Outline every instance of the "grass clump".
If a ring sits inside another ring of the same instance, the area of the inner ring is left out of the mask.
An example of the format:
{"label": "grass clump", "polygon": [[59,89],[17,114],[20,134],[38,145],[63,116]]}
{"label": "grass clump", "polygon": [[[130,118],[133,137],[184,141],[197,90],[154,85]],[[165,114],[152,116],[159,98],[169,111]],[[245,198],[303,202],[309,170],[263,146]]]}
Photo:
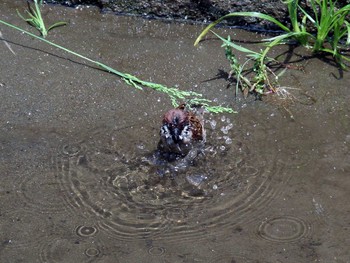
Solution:
{"label": "grass clump", "polygon": [[181,103],[185,101],[189,104],[199,104],[204,106],[209,112],[216,113],[234,113],[235,111],[231,108],[213,105],[211,100],[203,98],[202,94],[192,91],[186,91],[180,90],[174,87],[168,87],[164,85],[146,81],[140,79],[130,74],[121,72],[116,70],[112,68],[107,65],[95,60],[91,59],[50,41],[42,37],[40,37],[25,30],[2,20],[0,20],[0,23],[5,25],[13,29],[17,30],[42,41],[48,44],[71,54],[91,63],[96,66],[110,73],[114,74],[118,76],[127,84],[137,89],[143,90],[144,87],[150,88],[157,91],[167,94],[169,96],[172,103],[175,107]]}
{"label": "grass clump", "polygon": [[54,28],[57,27],[62,26],[67,24],[66,22],[60,21],[55,23],[47,28],[46,28],[41,12],[41,7],[43,3],[43,0],[33,0],[34,4],[34,8],[32,8],[28,0],[27,2],[28,6],[28,10],[25,10],[27,14],[30,17],[26,18],[17,10],[18,15],[24,20],[28,23],[34,27],[41,33],[42,37],[46,38],[49,31]]}
{"label": "grass clump", "polygon": [[[327,52],[332,54],[340,65],[344,68],[343,59],[350,61],[350,59],[341,54],[341,46],[350,44],[350,25],[346,18],[350,12],[350,4],[338,9],[336,7],[336,1],[328,0],[311,0],[311,7],[314,14],[309,14],[303,9],[299,7],[305,17],[313,24],[316,34],[308,34],[312,41],[313,51],[316,52]],[[329,42],[331,50],[324,45]]]}
{"label": "grass clump", "polygon": [[[282,65],[279,61],[267,56],[270,49],[296,33],[292,32],[277,37],[267,44],[261,52],[256,52],[233,42],[230,37],[226,39],[213,32],[223,43],[222,46],[225,50],[225,55],[230,64],[231,70],[228,78],[234,77],[236,80],[236,95],[240,88],[246,98],[250,92],[258,97],[270,93],[276,93],[277,89],[279,76],[283,74],[286,69],[282,70],[277,76],[270,67],[270,64],[277,64]],[[247,59],[243,64],[239,63],[234,51],[238,51],[245,54]],[[251,68],[250,65],[254,65]]]}
{"label": "grass clump", "polygon": [[[197,38],[194,44],[196,46],[212,28],[224,20],[242,16],[258,18],[268,21],[278,26],[284,32],[277,36],[263,40],[265,47],[261,52],[255,52],[234,43],[229,39],[225,39],[215,34],[218,37],[223,41],[226,57],[230,61],[231,69],[230,75],[234,75],[237,81],[236,91],[239,85],[245,95],[249,92],[260,94],[276,90],[269,78],[271,72],[277,78],[269,68],[268,65],[273,59],[267,57],[268,52],[274,47],[282,43],[286,43],[290,40],[294,40],[298,43],[308,48],[312,48],[313,53],[328,53],[332,55],[339,66],[344,69],[348,66],[343,61],[350,61],[350,58],[342,54],[342,50],[350,44],[350,24],[346,19],[350,12],[350,4],[344,6],[340,8],[336,8],[337,1],[329,0],[310,0],[309,13],[299,5],[299,0],[287,0],[283,2],[287,5],[290,20],[291,28],[271,16],[257,12],[236,12],[228,14],[220,18],[206,27]],[[253,59],[253,67],[251,71],[254,73],[252,78],[248,78],[242,75],[247,63]],[[241,65],[236,58],[232,49],[246,54],[247,60]]]}

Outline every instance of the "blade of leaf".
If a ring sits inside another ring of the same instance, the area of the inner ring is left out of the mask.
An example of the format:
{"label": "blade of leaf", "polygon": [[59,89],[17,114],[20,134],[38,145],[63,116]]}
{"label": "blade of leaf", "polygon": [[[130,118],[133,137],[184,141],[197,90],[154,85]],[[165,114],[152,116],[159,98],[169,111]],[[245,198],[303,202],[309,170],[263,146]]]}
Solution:
{"label": "blade of leaf", "polygon": [[58,21],[60,22],[57,22],[50,26],[47,30],[48,31],[49,31],[54,28],[57,27],[63,26],[68,24],[67,23],[62,21]]}
{"label": "blade of leaf", "polygon": [[215,35],[227,45],[232,47],[241,52],[246,53],[258,55],[260,55],[260,53],[253,51],[242,46],[236,44],[222,37],[214,32],[211,32]]}
{"label": "blade of leaf", "polygon": [[222,21],[228,18],[239,16],[243,16],[259,18],[265,20],[269,21],[275,24],[285,31],[290,32],[290,29],[277,20],[271,16],[262,13],[256,12],[233,12],[222,17],[207,26],[197,38],[194,44],[194,46],[196,46],[210,30],[212,28],[218,24]]}

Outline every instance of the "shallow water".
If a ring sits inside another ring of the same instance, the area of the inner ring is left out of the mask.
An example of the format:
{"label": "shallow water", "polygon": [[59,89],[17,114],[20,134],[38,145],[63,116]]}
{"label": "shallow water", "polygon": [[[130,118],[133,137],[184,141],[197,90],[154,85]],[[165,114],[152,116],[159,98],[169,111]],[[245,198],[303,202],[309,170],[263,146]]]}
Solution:
{"label": "shallow water", "polygon": [[[195,90],[238,110],[238,114],[206,115],[207,142],[204,153],[187,169],[174,174],[163,170],[148,161],[157,146],[162,114],[172,106],[166,96],[149,90],[139,91],[127,86],[114,76],[85,65],[82,61],[3,26],[0,30],[16,55],[12,54],[4,42],[0,41],[1,69],[1,161],[0,262],[262,262],[350,262],[349,245],[349,156],[350,132],[348,93],[349,77],[347,72],[341,79],[337,68],[316,58],[301,61],[306,71],[288,70],[281,79],[282,85],[303,90],[290,90],[296,97],[293,104],[279,100],[265,102],[235,98],[233,87],[227,88],[226,80],[215,76],[221,70],[228,71],[228,66],[218,41],[204,41],[199,48],[193,48],[193,41],[202,28],[183,24],[171,24],[134,18],[100,14],[94,9],[78,10],[46,6],[44,13],[51,22],[62,19],[70,22],[68,26],[50,31],[48,39],[105,63],[119,70],[137,75],[143,79]],[[0,18],[31,30],[28,26],[16,16],[16,8],[22,8],[21,1],[6,1],[1,3]],[[259,37],[254,34],[238,31],[237,38],[251,40]],[[295,50],[295,60],[308,53],[300,48]],[[232,31],[222,29],[224,35]]]}

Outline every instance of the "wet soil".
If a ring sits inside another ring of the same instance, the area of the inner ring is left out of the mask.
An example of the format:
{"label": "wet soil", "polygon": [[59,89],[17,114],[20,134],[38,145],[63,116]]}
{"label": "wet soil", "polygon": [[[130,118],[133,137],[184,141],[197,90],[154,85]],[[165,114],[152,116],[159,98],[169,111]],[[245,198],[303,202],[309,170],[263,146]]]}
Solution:
{"label": "wet soil", "polygon": [[[117,14],[142,16],[143,17],[175,21],[185,21],[189,23],[197,22],[202,23],[207,23],[215,20],[222,16],[232,12],[259,12],[270,15],[283,23],[288,25],[290,22],[286,5],[281,0],[246,0],[234,1],[212,0],[147,0],[134,1],[106,0],[47,0],[46,3],[58,3],[73,7],[77,7],[83,5],[94,5],[100,8],[102,12],[112,12]],[[269,29],[276,30],[280,29],[274,25],[258,19],[245,17],[236,18],[221,22],[223,24],[243,27],[247,27],[253,30]],[[350,0],[340,0],[336,2],[338,6],[343,6],[350,3]],[[306,10],[310,10],[310,5],[304,1],[299,1],[300,5]]]}
{"label": "wet soil", "polygon": [[[204,152],[193,164],[178,172],[171,173],[149,161],[157,146],[162,115],[172,107],[167,96],[152,90],[139,90],[127,85],[117,77],[94,67],[75,57],[28,36],[1,25],[0,62],[1,117],[0,186],[1,207],[0,214],[0,262],[187,262],[349,262],[349,217],[348,201],[350,197],[349,160],[350,142],[349,73],[340,71],[330,60],[307,56],[310,52],[302,48],[279,47],[272,55],[283,55],[305,67],[303,71],[288,69],[280,79],[282,87],[293,95],[293,101],[274,96],[265,101],[235,97],[234,89],[223,76],[229,69],[220,42],[210,37],[195,48],[192,43],[204,27],[182,23],[173,24],[139,18],[101,14],[98,8],[73,9],[56,6],[45,6],[43,13],[49,24],[58,20],[70,21],[67,26],[53,29],[47,39],[124,72],[136,75],[142,79],[203,93],[206,97],[238,110],[237,114],[206,115],[207,141]],[[1,19],[31,31],[36,31],[16,16],[16,9],[22,10],[24,2],[4,0],[0,12]],[[258,40],[261,36],[240,30],[216,29],[223,35],[231,34],[241,40]],[[242,43],[253,49],[259,50],[258,44]]]}
{"label": "wet soil", "polygon": [[[111,12],[119,14],[143,16],[143,17],[167,20],[174,20],[205,23],[213,21],[230,12],[249,11],[258,11],[273,15],[274,17],[282,19],[281,21],[285,21],[287,11],[284,4],[280,1],[276,0],[264,1],[254,1],[250,0],[238,1],[211,1],[207,0],[201,1],[186,0],[174,1],[157,1],[90,1],[86,2],[82,1],[61,1],[69,6],[74,6],[86,4],[90,4],[98,6],[104,12]],[[256,26],[261,22],[260,27],[264,25],[266,26],[270,25],[257,20],[258,19],[239,17],[241,18],[231,19],[227,22],[231,25],[238,25],[243,26],[252,25]],[[53,1],[54,4],[60,1]]]}

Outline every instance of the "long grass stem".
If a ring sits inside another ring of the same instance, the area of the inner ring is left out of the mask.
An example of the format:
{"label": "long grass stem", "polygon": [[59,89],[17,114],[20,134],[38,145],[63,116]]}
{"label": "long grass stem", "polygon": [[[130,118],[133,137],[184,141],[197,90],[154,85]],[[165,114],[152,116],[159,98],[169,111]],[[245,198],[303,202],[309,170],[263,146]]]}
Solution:
{"label": "long grass stem", "polygon": [[130,74],[121,72],[112,68],[107,65],[82,55],[66,48],[60,45],[54,43],[16,26],[6,22],[0,19],[0,23],[1,23],[9,27],[24,33],[48,44],[80,58],[89,62],[101,68],[106,71],[114,74],[118,76],[127,84],[141,90],[145,87],[148,87],[161,92],[165,93],[169,96],[171,101],[174,106],[177,106],[182,101],[187,100],[191,104],[201,104],[206,107],[209,112],[217,113],[221,113],[225,112],[230,113],[236,112],[231,108],[219,106],[215,106],[211,105],[212,101],[202,98],[202,94],[192,91],[183,91],[173,87],[169,87],[159,84],[145,81],[138,78]]}

